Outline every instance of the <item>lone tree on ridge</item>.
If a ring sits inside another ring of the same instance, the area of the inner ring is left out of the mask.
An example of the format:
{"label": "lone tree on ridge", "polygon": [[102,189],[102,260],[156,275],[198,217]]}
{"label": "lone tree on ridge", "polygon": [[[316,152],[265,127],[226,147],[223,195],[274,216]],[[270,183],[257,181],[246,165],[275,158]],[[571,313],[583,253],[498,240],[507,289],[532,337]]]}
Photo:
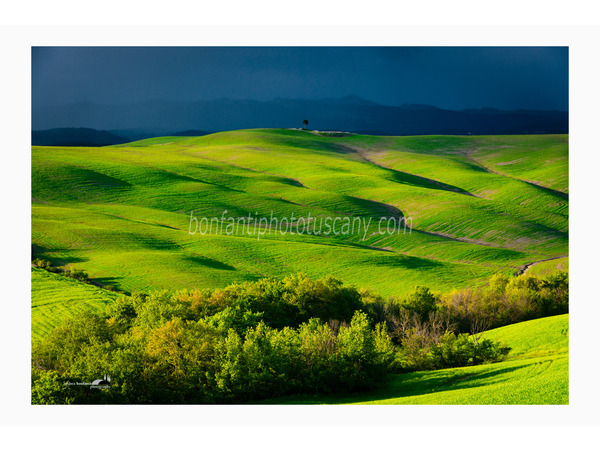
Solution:
{"label": "lone tree on ridge", "polygon": [[303,129],[307,129],[306,128],[308,124],[308,120],[306,119],[304,119],[303,122]]}

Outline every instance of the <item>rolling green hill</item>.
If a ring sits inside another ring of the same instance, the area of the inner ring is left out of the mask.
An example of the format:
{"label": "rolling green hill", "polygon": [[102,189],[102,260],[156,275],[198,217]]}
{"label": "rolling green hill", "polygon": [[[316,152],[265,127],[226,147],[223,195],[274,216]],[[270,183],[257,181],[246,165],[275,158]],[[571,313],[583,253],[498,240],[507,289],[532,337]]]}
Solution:
{"label": "rolling green hill", "polygon": [[43,338],[51,329],[60,324],[66,319],[74,317],[85,311],[102,312],[106,305],[117,297],[116,293],[112,292],[37,268],[31,268],[32,309],[31,313],[32,341],[37,341]]}
{"label": "rolling green hill", "polygon": [[[163,137],[103,148],[32,147],[32,240],[34,256],[86,271],[95,281],[126,291],[146,291],[164,288],[221,287],[232,283],[301,271],[316,278],[331,274],[354,286],[367,288],[385,295],[401,295],[417,284],[443,290],[480,284],[494,272],[513,273],[528,263],[568,255],[568,160],[567,135],[386,137],[359,135],[330,137],[299,130],[256,130],[229,131],[200,137]],[[234,235],[189,233],[191,217],[221,218],[226,210],[226,217],[289,217],[292,224],[285,236],[275,230],[260,236],[254,226]],[[367,229],[347,235],[298,234],[301,225],[297,218],[371,220]],[[392,220],[412,218],[412,231],[379,234],[380,217]],[[43,294],[33,285],[34,302]]]}
{"label": "rolling green hill", "polygon": [[568,313],[502,327],[485,333],[485,337],[503,342],[513,349],[505,361],[477,366],[410,373],[392,376],[390,381],[368,393],[326,397],[322,396],[304,397],[298,396],[271,400],[267,403],[316,404],[326,403],[347,404],[499,404],[569,404],[568,360]]}
{"label": "rolling green hill", "polygon": [[562,258],[557,258],[544,261],[534,264],[527,268],[525,272],[532,275],[538,275],[543,276],[555,272],[559,270],[564,270],[568,271],[569,267],[569,257],[564,257]]}
{"label": "rolling green hill", "polygon": [[[302,272],[315,279],[331,274],[346,284],[369,289],[384,296],[402,296],[418,284],[441,291],[482,285],[495,273],[546,273],[568,266],[568,143],[565,135],[487,136],[420,136],[398,137],[357,135],[329,136],[301,130],[256,129],[225,132],[199,137],[162,137],[103,148],[63,147],[32,147],[32,257],[48,259],[56,266],[85,270],[96,285],[111,286],[125,292],[225,287],[230,284]],[[514,349],[505,361],[494,364],[396,375],[370,393],[333,397],[291,398],[290,403],[491,404],[568,404],[568,314],[522,323],[486,332],[488,338],[504,342]],[[32,267],[32,341],[38,341],[63,320],[86,311],[100,311],[119,294]]]}

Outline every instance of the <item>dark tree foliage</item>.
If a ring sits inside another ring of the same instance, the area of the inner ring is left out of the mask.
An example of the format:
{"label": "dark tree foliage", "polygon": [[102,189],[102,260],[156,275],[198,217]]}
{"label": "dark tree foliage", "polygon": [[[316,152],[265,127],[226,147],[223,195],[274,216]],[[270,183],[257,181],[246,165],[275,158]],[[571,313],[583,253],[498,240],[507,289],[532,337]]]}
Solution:
{"label": "dark tree foliage", "polygon": [[[502,359],[511,349],[481,336],[486,329],[530,319],[568,312],[568,274],[560,272],[546,277],[523,275],[517,277],[493,276],[485,288],[456,290],[440,294],[418,286],[406,297],[386,299],[376,294],[357,290],[332,277],[314,280],[300,273],[279,280],[268,278],[215,290],[165,291],[119,297],[101,314],[87,313],[58,327],[32,348],[32,402],[44,404],[93,403],[125,404],[166,403],[244,403],[291,394],[317,394],[366,390],[392,372],[439,369],[492,362]],[[83,384],[98,379],[107,374],[111,377],[110,389],[95,389]],[[53,268],[42,261],[37,265]]]}
{"label": "dark tree foliage", "polygon": [[454,290],[441,296],[437,307],[451,320],[456,323],[460,331],[465,332],[483,331],[488,328],[494,328],[523,321],[560,314],[568,313],[568,273],[562,271],[542,277],[524,274],[516,277],[508,277],[501,275],[494,275],[486,288]]}
{"label": "dark tree foliage", "polygon": [[[32,353],[33,377],[32,403],[231,403],[248,402],[285,394],[335,392],[365,389],[384,377],[394,362],[395,350],[385,329],[381,324],[375,325],[361,309],[360,295],[355,289],[343,286],[340,281],[330,277],[313,281],[302,275],[293,275],[280,281],[267,279],[212,291],[159,292],[122,297],[109,306],[103,316],[88,313],[57,328],[41,343],[34,345]],[[80,383],[97,379],[103,374],[111,374],[111,389],[98,389],[66,383]]]}
{"label": "dark tree foliage", "polygon": [[64,276],[76,279],[77,281],[88,282],[89,276],[85,271],[77,269],[62,269],[54,266],[50,261],[39,258],[35,258],[32,262],[34,266],[48,271],[54,273],[58,273]]}

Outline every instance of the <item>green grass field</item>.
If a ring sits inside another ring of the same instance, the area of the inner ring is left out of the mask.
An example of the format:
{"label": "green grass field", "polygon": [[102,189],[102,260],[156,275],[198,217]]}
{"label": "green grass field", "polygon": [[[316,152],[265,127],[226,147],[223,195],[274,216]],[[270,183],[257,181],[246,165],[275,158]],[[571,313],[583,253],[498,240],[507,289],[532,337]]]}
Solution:
{"label": "green grass field", "polygon": [[[494,272],[513,273],[529,262],[568,255],[567,136],[452,136],[386,137],[368,136],[326,137],[299,130],[242,130],[197,137],[156,138],[112,147],[94,148],[32,148],[32,240],[35,256],[46,258],[56,264],[86,270],[95,281],[126,291],[145,291],[163,288],[220,287],[237,282],[301,271],[316,277],[331,274],[350,284],[390,295],[401,295],[417,284],[440,290],[480,284]],[[257,235],[188,235],[191,211],[196,218],[221,217],[225,209],[228,217],[264,216],[331,217],[372,220],[366,233],[333,236],[265,234],[258,242]],[[412,233],[378,234],[379,217],[412,217]]]}
{"label": "green grass field", "polygon": [[564,405],[569,403],[568,374],[568,335],[569,323],[567,314],[511,325],[486,332],[485,337],[503,342],[513,348],[505,361],[477,366],[411,373],[392,376],[390,380],[372,391],[344,396],[299,396],[275,399],[267,402],[277,404],[445,404],[457,405],[470,404],[522,404],[551,404]]}
{"label": "green grass field", "polygon": [[547,261],[540,262],[535,264],[530,267],[525,271],[527,274],[543,276],[557,271],[559,270],[568,271],[569,267],[569,260],[568,256],[563,258],[558,258]]}
{"label": "green grass field", "polygon": [[118,294],[91,285],[37,268],[31,268],[32,307],[31,312],[32,341],[40,340],[52,329],[68,318],[75,317],[85,311],[101,312],[109,302],[116,298]]}
{"label": "green grass field", "polygon": [[[525,270],[536,275],[568,267],[568,137],[564,135],[490,136],[421,136],[399,137],[355,135],[332,137],[299,130],[256,129],[225,132],[199,137],[163,137],[103,148],[32,147],[32,257],[49,259],[54,265],[85,270],[96,285],[111,286],[123,292],[221,287],[268,276],[279,277],[301,271],[316,279],[331,274],[348,284],[387,296],[402,296],[418,284],[439,291],[483,285],[493,273],[513,274]],[[399,375],[370,393],[344,397],[292,399],[294,403],[485,404],[568,403],[568,315],[509,326],[486,333],[487,337],[507,342],[514,349],[507,360],[496,364]],[[32,340],[39,340],[64,319],[89,311],[99,311],[119,294],[32,267]],[[265,225],[247,227],[236,233],[189,234],[192,216],[197,219],[255,217],[286,219],[290,228],[285,235]],[[308,215],[318,221],[339,217],[339,222],[368,224],[365,228],[345,234],[299,233]],[[386,234],[388,220],[397,222],[410,217],[413,229]],[[378,226],[384,216],[384,234]]]}

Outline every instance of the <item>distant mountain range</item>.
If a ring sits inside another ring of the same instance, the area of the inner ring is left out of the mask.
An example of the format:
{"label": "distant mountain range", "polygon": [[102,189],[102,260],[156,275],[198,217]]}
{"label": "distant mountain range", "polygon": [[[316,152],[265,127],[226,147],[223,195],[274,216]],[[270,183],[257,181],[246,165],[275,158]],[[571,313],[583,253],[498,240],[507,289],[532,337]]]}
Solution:
{"label": "distant mountain range", "polygon": [[55,128],[53,129],[32,131],[32,145],[39,146],[83,146],[87,147],[111,145],[126,143],[132,140],[103,130],[99,130],[88,128]]}
{"label": "distant mountain range", "polygon": [[[310,100],[288,99],[278,99],[266,101],[221,99],[222,100],[188,102],[151,100],[125,105],[104,105],[86,102],[36,108],[32,112],[32,130],[46,130],[60,128],[84,128],[107,131],[97,133],[109,133],[127,140],[132,140],[161,135],[187,133],[191,135],[245,128],[278,128],[301,127],[304,119],[309,120],[309,128],[321,130],[338,130],[377,135],[484,134],[519,134],[568,133],[568,111],[539,111],[527,110],[505,111],[489,108],[456,111],[438,108],[434,106],[414,104],[398,106],[385,106],[354,96],[339,99]],[[68,139],[76,140],[74,135]]]}

